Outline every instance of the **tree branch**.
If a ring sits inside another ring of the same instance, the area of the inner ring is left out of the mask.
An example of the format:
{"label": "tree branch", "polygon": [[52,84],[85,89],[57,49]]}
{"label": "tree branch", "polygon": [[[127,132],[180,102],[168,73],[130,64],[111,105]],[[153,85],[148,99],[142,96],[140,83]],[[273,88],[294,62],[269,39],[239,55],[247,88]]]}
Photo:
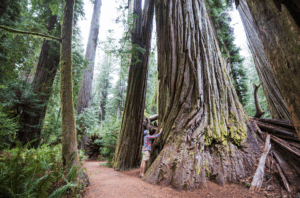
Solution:
{"label": "tree branch", "polygon": [[43,38],[57,41],[61,42],[61,38],[59,38],[52,36],[36,32],[23,31],[21,30],[14,29],[0,25],[0,29],[1,29],[8,32],[13,33],[22,34],[35,36]]}

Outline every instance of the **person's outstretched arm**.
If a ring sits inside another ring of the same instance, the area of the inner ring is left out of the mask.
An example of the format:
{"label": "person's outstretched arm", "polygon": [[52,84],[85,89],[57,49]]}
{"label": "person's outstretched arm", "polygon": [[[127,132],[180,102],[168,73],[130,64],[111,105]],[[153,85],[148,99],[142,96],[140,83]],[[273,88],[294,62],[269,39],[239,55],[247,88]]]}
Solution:
{"label": "person's outstretched arm", "polygon": [[147,138],[152,139],[154,139],[160,136],[162,129],[162,127],[159,133],[155,135],[151,135],[147,136]]}

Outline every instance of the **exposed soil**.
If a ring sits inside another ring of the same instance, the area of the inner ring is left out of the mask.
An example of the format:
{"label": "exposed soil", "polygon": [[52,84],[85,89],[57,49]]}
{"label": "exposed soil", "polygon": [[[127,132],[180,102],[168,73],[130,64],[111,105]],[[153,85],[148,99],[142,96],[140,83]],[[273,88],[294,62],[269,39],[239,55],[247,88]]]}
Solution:
{"label": "exposed soil", "polygon": [[147,183],[140,178],[139,177],[139,169],[134,169],[127,171],[115,171],[111,168],[101,165],[106,162],[92,161],[87,161],[83,164],[87,169],[88,176],[91,180],[92,185],[86,188],[84,193],[84,197],[89,198],[95,198],[97,197],[106,198],[141,197],[179,197],[185,197],[189,198],[200,197],[236,198],[259,197],[265,197],[266,194],[263,192],[255,194],[249,194],[249,189],[244,186],[246,185],[232,184],[221,186],[209,181],[207,182],[207,186],[201,189],[197,189],[192,192],[188,191],[178,191],[168,186],[164,186],[154,185]]}

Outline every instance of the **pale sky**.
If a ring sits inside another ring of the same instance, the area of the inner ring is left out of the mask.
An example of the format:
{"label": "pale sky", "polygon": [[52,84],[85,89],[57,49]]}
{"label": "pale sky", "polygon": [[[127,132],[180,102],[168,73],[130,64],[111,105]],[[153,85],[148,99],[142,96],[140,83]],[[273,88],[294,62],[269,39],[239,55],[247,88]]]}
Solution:
{"label": "pale sky", "polygon": [[[100,19],[99,41],[105,41],[109,29],[113,29],[115,37],[117,40],[121,37],[124,29],[121,25],[114,22],[118,16],[117,11],[117,7],[120,5],[114,0],[102,0],[102,3]],[[250,55],[248,52],[247,40],[246,35],[244,31],[243,25],[238,12],[235,8],[230,14],[232,19],[231,26],[234,27],[235,44],[241,48],[240,55],[248,59]],[[84,4],[84,8],[86,15],[86,19],[79,22],[79,26],[81,27],[82,38],[83,38],[82,42],[84,46],[84,49],[86,49],[87,42],[90,28],[91,19],[93,12],[93,6],[90,0],[84,0],[85,6]],[[101,58],[104,53],[101,49],[98,48],[97,52],[95,68],[96,69],[95,73],[97,74],[97,68],[98,62],[101,62]]]}

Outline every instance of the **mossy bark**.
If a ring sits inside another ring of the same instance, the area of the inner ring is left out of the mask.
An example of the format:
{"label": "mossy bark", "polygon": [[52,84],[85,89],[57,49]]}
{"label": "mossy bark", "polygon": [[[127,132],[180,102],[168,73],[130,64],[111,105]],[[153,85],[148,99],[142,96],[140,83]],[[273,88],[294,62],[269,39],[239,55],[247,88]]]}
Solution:
{"label": "mossy bark", "polygon": [[[41,140],[41,132],[47,108],[47,104],[52,92],[52,88],[54,80],[58,67],[60,59],[60,55],[59,50],[60,44],[55,41],[44,40],[39,58],[39,60],[35,74],[33,82],[33,92],[37,94],[40,101],[38,107],[25,107],[22,112],[19,120],[20,128],[17,134],[19,140],[24,144],[36,139],[37,140],[30,145],[36,147],[37,147]],[[50,14],[48,25],[47,30],[48,28],[49,34],[55,27],[60,28],[57,18],[57,16]],[[59,30],[57,34],[60,34],[60,30]],[[51,13],[51,10],[48,11]]]}
{"label": "mossy bark", "polygon": [[174,187],[180,189],[193,189],[203,186],[208,178],[214,180],[220,184],[237,181],[252,174],[261,142],[257,141],[253,130],[248,121],[248,116],[240,103],[227,71],[225,61],[222,56],[212,29],[205,5],[205,0],[188,0],[184,1],[172,0],[158,0],[156,4],[156,13],[158,58],[159,98],[159,126],[163,128],[162,134],[153,145],[153,149],[145,177],[146,181]]}
{"label": "mossy bark", "polygon": [[[92,90],[92,84],[94,72],[94,68],[96,53],[97,44],[100,24],[99,23],[100,14],[102,2],[101,0],[95,0],[94,5],[94,9],[91,23],[88,41],[85,58],[89,61],[89,63],[83,74],[78,96],[76,110],[78,115],[79,114],[83,112],[85,108],[89,108],[91,106]],[[81,128],[83,129],[78,132],[81,136],[81,140],[79,146],[80,149],[85,149],[85,145],[87,141],[88,137],[84,134],[84,130],[86,129]]]}
{"label": "mossy bark", "polygon": [[62,28],[61,32],[62,36],[61,52],[60,85],[61,112],[62,120],[62,150],[63,164],[70,166],[79,164],[79,159],[78,155],[76,130],[75,117],[73,103],[73,97],[72,90],[73,92],[72,81],[72,39],[73,27],[72,27],[74,8],[74,0],[65,0],[64,2],[63,17]]}
{"label": "mossy bark", "polygon": [[258,0],[246,0],[248,6],[253,18],[253,23],[264,48],[273,70],[280,89],[299,137],[300,137],[300,74],[299,70],[300,54],[300,22],[299,18],[300,10],[300,2],[297,0],[280,1],[276,0],[266,0],[262,1]]}
{"label": "mossy bark", "polygon": [[254,61],[255,66],[260,80],[262,83],[262,87],[267,101],[271,116],[274,119],[279,119],[290,120],[291,118],[281,92],[270,63],[267,57],[257,32],[254,26],[254,22],[248,6],[245,0],[241,0],[238,8],[244,27],[249,45]]}
{"label": "mossy bark", "polygon": [[135,20],[136,29],[132,31],[132,44],[144,49],[144,53],[138,50],[136,46],[135,54],[132,55],[131,65],[129,71],[127,92],[126,97],[122,123],[115,153],[113,168],[119,170],[123,170],[139,166],[140,162],[141,147],[142,141],[142,124],[144,115],[148,69],[148,62],[151,45],[152,26],[153,22],[154,8],[154,0],[147,0],[145,3],[145,7],[143,17],[141,8],[142,0],[135,0],[134,2],[133,13],[140,17]]}

